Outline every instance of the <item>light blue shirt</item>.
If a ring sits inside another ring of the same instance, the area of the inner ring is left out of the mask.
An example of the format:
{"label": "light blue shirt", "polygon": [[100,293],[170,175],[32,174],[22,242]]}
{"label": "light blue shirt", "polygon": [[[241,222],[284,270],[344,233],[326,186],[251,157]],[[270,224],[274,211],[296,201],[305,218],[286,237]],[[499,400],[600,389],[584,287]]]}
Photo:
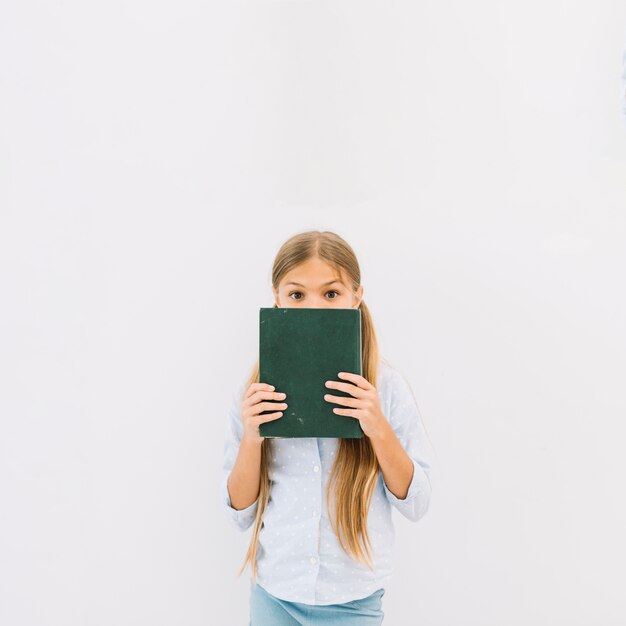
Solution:
{"label": "light blue shirt", "polygon": [[[362,598],[387,585],[392,576],[394,533],[391,511],[395,507],[407,520],[418,521],[427,513],[431,496],[430,463],[426,436],[415,400],[405,378],[383,359],[380,367],[377,387],[383,412],[413,463],[414,471],[407,495],[402,501],[389,490],[380,470],[368,517],[368,529],[372,547],[374,570],[350,557],[342,550],[329,522],[325,493],[328,478],[340,441],[336,438],[276,438],[272,439],[273,453],[268,472],[272,482],[269,502],[264,513],[257,553],[257,582],[272,594],[284,600],[319,605],[342,603]],[[226,429],[221,496],[228,517],[241,532],[247,530],[254,523],[258,499],[245,509],[237,510],[231,506],[227,485],[227,480],[236,459],[243,430],[241,415],[242,396],[246,388],[243,381],[233,396]]]}

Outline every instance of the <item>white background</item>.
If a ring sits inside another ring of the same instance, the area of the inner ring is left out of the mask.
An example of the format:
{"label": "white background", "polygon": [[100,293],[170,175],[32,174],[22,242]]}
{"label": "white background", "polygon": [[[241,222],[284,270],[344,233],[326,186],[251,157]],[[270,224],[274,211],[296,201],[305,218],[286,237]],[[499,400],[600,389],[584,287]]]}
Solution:
{"label": "white background", "polygon": [[114,0],[106,2],[5,2],[0,12],[0,326],[0,623],[15,626],[248,625],[248,572],[236,578],[250,537],[231,526],[219,502],[224,422],[234,388],[256,359],[258,306],[271,306],[270,273],[275,251],[288,236],[312,228],[333,230],[346,238],[360,257],[366,301],[372,309],[383,353],[410,381],[436,453],[431,509],[417,525],[396,513],[396,572],[382,602],[388,626],[617,626],[626,623],[625,397],[626,363],[626,139],[621,60],[626,40],[626,5],[623,1],[439,2],[217,2]]}

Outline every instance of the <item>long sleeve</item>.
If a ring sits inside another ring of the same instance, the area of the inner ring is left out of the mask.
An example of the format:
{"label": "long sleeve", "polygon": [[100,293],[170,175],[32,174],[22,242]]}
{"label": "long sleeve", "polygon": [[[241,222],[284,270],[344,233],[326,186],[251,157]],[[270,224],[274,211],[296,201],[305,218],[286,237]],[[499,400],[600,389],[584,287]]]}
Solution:
{"label": "long sleeve", "polygon": [[239,510],[232,507],[227,486],[228,478],[236,460],[243,433],[243,425],[241,421],[241,413],[242,395],[244,391],[244,384],[241,384],[233,396],[225,431],[224,443],[223,472],[221,483],[221,499],[228,515],[234,524],[242,531],[248,529],[254,521],[257,511],[258,499],[246,508]]}
{"label": "long sleeve", "polygon": [[417,521],[423,517],[429,508],[431,496],[431,484],[430,477],[431,461],[428,453],[426,432],[423,426],[415,400],[408,384],[404,378],[397,370],[393,374],[389,422],[407,454],[413,462],[413,474],[407,495],[404,499],[397,498],[389,489],[383,479],[384,492],[391,503],[403,516],[412,521]]}

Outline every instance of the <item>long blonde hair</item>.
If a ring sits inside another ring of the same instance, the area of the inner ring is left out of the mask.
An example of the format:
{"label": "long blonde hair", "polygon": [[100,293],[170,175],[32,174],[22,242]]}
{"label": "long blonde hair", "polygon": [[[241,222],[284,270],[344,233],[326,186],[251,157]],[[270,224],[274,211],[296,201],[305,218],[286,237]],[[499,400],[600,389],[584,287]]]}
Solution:
{"label": "long blonde hair", "polygon": [[[326,496],[331,526],[346,554],[367,565],[373,570],[371,543],[367,529],[367,518],[374,491],[378,480],[380,467],[369,438],[365,435],[361,438],[340,438],[336,457],[329,476]],[[283,276],[306,260],[316,257],[328,263],[334,268],[345,273],[354,294],[361,284],[360,268],[355,254],[347,242],[338,235],[329,231],[308,231],[292,236],[282,245],[275,258],[272,271],[272,286],[277,289]],[[257,571],[256,559],[259,534],[262,526],[263,515],[269,500],[271,483],[268,470],[272,455],[272,438],[264,438],[261,448],[260,484],[255,522],[249,547],[238,576],[244,571],[249,562],[252,566],[252,578],[256,583]],[[379,365],[379,348],[370,312],[362,299],[360,303],[362,330],[362,374],[371,384],[376,385]],[[258,358],[247,383],[246,390],[253,382],[259,382],[259,363]],[[333,484],[336,507],[332,515],[330,504]]]}

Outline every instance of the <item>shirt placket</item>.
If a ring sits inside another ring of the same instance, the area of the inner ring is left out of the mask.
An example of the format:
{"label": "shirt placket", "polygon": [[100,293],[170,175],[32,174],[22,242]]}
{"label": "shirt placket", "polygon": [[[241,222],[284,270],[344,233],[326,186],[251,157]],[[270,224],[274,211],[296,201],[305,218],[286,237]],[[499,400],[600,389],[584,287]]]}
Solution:
{"label": "shirt placket", "polygon": [[309,471],[311,475],[310,479],[313,486],[312,492],[312,511],[309,526],[313,541],[309,544],[311,547],[311,553],[309,557],[309,563],[314,581],[313,588],[313,604],[317,599],[317,580],[319,575],[320,557],[320,525],[322,505],[322,500],[323,478],[321,455],[319,443],[319,438],[313,439],[312,453],[309,467]]}

